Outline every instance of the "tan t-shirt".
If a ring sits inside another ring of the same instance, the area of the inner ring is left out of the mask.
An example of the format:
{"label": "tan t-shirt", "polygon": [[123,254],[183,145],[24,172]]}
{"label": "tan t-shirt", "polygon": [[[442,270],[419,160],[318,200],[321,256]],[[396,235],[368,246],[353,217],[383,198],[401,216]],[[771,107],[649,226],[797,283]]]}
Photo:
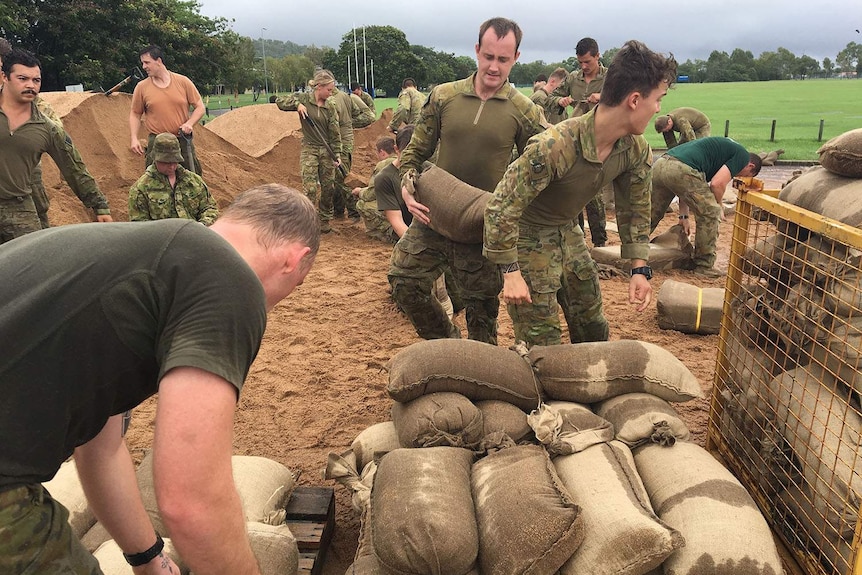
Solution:
{"label": "tan t-shirt", "polygon": [[166,88],[156,87],[151,78],[146,78],[135,87],[132,100],[132,111],[137,114],[143,114],[145,126],[149,134],[157,134],[165,132],[177,134],[181,125],[187,121],[190,116],[189,107],[201,99],[199,92],[191,81],[183,75],[170,72],[171,81]]}

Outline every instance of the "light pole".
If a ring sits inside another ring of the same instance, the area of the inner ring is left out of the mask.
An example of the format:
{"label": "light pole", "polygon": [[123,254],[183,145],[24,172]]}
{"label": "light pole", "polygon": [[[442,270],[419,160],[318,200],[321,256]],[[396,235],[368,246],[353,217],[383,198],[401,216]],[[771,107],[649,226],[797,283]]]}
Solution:
{"label": "light pole", "polygon": [[262,46],[263,62],[265,82],[265,94],[268,94],[268,80],[266,64],[265,44],[265,40],[263,36],[263,32],[267,30],[264,26],[261,29],[261,38]]}

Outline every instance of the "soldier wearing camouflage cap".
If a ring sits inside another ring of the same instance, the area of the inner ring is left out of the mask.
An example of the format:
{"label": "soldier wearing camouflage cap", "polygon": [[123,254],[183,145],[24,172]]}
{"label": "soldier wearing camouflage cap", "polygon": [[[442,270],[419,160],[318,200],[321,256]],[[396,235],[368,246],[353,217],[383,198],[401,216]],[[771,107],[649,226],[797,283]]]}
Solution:
{"label": "soldier wearing camouflage cap", "polygon": [[500,266],[503,273],[503,297],[513,322],[516,339],[532,345],[551,345],[561,343],[559,311],[561,305],[573,343],[608,340],[609,327],[603,312],[598,270],[587,249],[582,231],[572,220],[607,183],[614,182],[618,229],[622,241],[621,256],[631,260],[629,299],[641,312],[651,303],[650,269],[647,265],[649,232],[652,150],[642,135],[675,77],[676,61],[655,53],[639,42],[631,41],[622,46],[609,69],[599,105],[587,114],[563,121],[531,139],[523,155],[510,165],[485,209],[484,256]]}
{"label": "soldier wearing camouflage cap", "polygon": [[170,133],[160,133],[153,140],[153,155],[154,163],[148,167],[143,175],[131,186],[129,194],[129,216],[131,221],[148,221],[175,218],[190,219],[206,225],[212,224],[219,215],[217,204],[210,193],[207,186],[201,177],[181,165],[183,158],[178,137]]}
{"label": "soldier wearing camouflage cap", "polygon": [[41,84],[41,65],[34,55],[22,49],[14,49],[2,58],[2,81],[3,89],[0,93],[0,244],[43,228],[33,196],[32,178],[44,152],[54,159],[66,181],[85,206],[95,211],[97,222],[112,222],[107,201],[84,164],[78,151],[63,128],[45,117],[36,104]]}

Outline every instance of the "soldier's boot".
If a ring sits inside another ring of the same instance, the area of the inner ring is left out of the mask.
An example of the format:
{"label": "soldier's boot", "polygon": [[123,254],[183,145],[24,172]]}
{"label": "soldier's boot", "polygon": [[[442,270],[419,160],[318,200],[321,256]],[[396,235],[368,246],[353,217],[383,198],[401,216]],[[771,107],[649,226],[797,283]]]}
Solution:
{"label": "soldier's boot", "polygon": [[450,338],[460,338],[461,334],[457,327],[450,321],[445,311],[432,293],[432,284],[408,278],[390,276],[389,280],[392,288],[392,297],[402,312],[408,317],[419,336],[426,340]]}

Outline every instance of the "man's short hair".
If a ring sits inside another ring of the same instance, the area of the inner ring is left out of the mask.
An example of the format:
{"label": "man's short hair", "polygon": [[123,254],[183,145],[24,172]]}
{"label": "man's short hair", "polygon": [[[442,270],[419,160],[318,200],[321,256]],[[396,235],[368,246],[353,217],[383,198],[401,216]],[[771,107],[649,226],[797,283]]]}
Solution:
{"label": "man's short hair", "polygon": [[662,133],[668,128],[670,117],[669,115],[663,115],[656,118],[655,123],[655,128],[656,132]]}
{"label": "man's short hair", "polygon": [[576,56],[580,57],[588,54],[596,57],[599,53],[599,48],[596,40],[589,37],[584,37],[576,45]]}
{"label": "man's short hair", "polygon": [[545,74],[538,74],[535,79],[534,82],[545,82],[549,79],[548,78]]}
{"label": "man's short hair", "polygon": [[568,71],[562,67],[557,67],[551,74],[551,78],[557,78],[561,80],[565,79],[568,75]]}
{"label": "man's short hair", "polygon": [[630,40],[617,52],[608,70],[600,97],[600,104],[612,107],[621,104],[628,95],[634,92],[638,92],[646,96],[659,86],[663,82],[672,85],[676,78],[677,63],[671,54],[666,57],[650,50],[641,42],[634,40]]}
{"label": "man's short hair", "polygon": [[320,243],[320,226],[316,207],[303,193],[280,184],[272,183],[255,187],[240,193],[222,213],[219,218],[249,225],[257,232],[257,241],[267,249],[283,243],[297,242],[310,248],[312,258],[318,252]]}
{"label": "man's short hair", "polygon": [[41,71],[41,66],[40,62],[35,55],[28,51],[20,48],[13,48],[9,53],[2,58],[2,72],[8,77],[11,73],[12,67],[17,64],[27,68],[38,67]]}
{"label": "man's short hair", "polygon": [[407,124],[398,130],[395,140],[397,148],[401,151],[404,151],[410,142],[414,131],[414,124]]}
{"label": "man's short hair", "polygon": [[375,146],[377,151],[384,151],[391,155],[395,153],[395,139],[390,136],[381,136],[376,142]]}
{"label": "man's short hair", "polygon": [[360,84],[356,82],[352,82],[350,85],[350,90],[353,91],[357,90],[357,89],[361,88],[361,84]]}
{"label": "man's short hair", "polygon": [[146,54],[150,56],[153,60],[157,60],[161,59],[164,64],[165,62],[164,53],[161,47],[155,44],[151,44],[145,48],[140,51],[138,55],[140,57]]}
{"label": "man's short hair", "polygon": [[749,161],[755,166],[755,170],[752,176],[758,175],[761,170],[762,166],[762,158],[758,155],[754,153],[749,153]]}
{"label": "man's short hair", "polygon": [[493,28],[498,39],[502,39],[510,32],[514,33],[516,41],[515,51],[518,52],[523,34],[521,29],[517,23],[510,19],[499,17],[495,17],[486,21],[480,26],[479,33],[479,39],[478,44],[481,46],[482,39],[489,28]]}
{"label": "man's short hair", "polygon": [[5,38],[0,38],[0,59],[11,53],[12,47],[11,43]]}
{"label": "man's short hair", "polygon": [[409,87],[416,87],[416,84],[414,79],[409,77],[403,80],[402,85],[402,89]]}

